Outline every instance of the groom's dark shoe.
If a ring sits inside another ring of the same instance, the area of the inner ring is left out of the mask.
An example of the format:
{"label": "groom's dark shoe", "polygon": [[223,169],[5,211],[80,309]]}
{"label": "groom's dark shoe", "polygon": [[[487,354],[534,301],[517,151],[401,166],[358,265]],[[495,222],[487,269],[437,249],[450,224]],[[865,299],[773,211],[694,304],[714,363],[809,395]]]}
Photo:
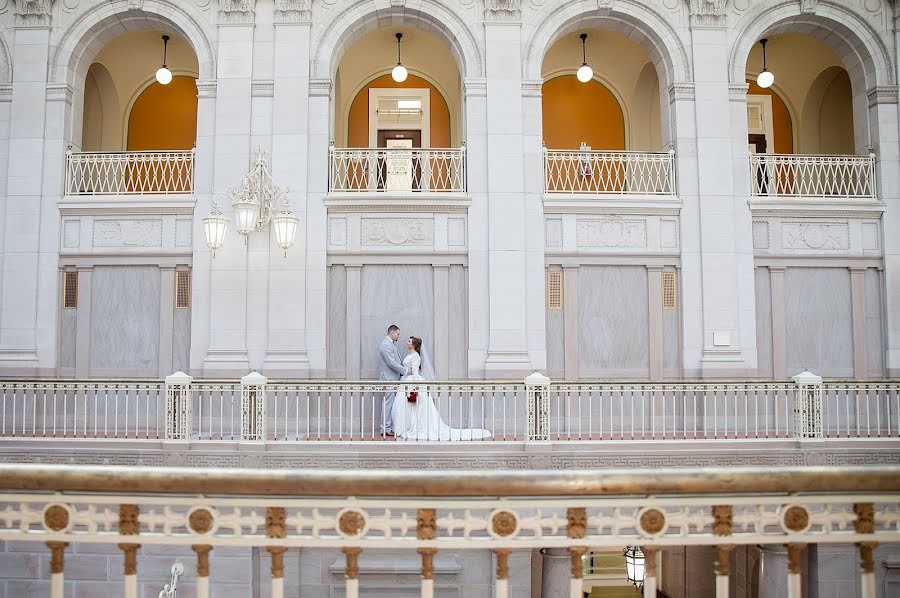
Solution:
{"label": "groom's dark shoe", "polygon": [[394,438],[395,436],[396,435],[392,432],[385,432],[382,434],[383,438]]}

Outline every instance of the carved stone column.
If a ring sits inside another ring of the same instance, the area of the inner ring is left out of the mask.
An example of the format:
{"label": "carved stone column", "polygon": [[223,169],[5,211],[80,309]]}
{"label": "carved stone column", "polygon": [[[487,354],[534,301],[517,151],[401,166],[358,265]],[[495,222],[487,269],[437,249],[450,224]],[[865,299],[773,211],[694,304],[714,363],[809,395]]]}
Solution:
{"label": "carved stone column", "polygon": [[[119,543],[119,548],[123,550],[124,556],[124,598],[137,598],[137,565],[136,561],[137,551],[140,545],[136,543]],[[137,536],[139,532],[139,505],[122,504],[119,510],[119,534],[126,536]]]}

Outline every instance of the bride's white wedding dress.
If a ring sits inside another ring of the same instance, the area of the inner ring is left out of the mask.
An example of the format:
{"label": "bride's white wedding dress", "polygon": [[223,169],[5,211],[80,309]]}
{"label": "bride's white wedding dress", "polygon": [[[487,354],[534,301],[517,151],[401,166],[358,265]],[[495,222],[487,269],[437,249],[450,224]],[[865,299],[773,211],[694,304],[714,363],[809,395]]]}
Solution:
{"label": "bride's white wedding dress", "polygon": [[[490,437],[491,433],[484,429],[455,429],[444,423],[426,386],[422,385],[416,389],[418,391],[417,402],[411,403],[407,400],[406,389],[401,389],[396,393],[391,413],[394,433],[398,439],[429,441],[451,441],[474,440]],[[412,352],[405,357],[402,362],[403,366],[412,369],[412,373],[401,378],[401,382],[426,381],[419,373],[421,359],[418,353]]]}

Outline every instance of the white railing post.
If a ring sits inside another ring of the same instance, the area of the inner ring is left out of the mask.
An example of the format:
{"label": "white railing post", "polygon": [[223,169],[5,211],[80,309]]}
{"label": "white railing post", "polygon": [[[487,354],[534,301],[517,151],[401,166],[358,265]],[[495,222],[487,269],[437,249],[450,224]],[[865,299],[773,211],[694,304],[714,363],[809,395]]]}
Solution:
{"label": "white railing post", "polygon": [[241,441],[262,441],[266,439],[266,427],[265,390],[267,378],[255,371],[241,378]]}
{"label": "white railing post", "polygon": [[549,388],[552,380],[538,372],[534,372],[524,379],[527,405],[527,441],[549,441]]}
{"label": "white railing post", "polygon": [[793,412],[794,436],[801,440],[823,438],[822,421],[822,378],[808,371],[804,371],[800,374],[793,376],[792,379],[796,385],[793,398]]}
{"label": "white railing post", "polygon": [[190,387],[193,378],[180,370],[165,378],[165,395],[166,399],[165,406],[166,411],[165,418],[165,440],[189,440],[192,432],[192,401]]}

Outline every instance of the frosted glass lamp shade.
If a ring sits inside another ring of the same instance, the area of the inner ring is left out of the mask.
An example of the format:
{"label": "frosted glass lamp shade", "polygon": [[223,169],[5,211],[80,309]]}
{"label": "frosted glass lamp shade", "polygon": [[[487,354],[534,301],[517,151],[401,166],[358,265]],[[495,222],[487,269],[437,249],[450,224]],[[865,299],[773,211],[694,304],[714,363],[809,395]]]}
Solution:
{"label": "frosted glass lamp shade", "polygon": [[403,65],[398,63],[393,69],[391,74],[392,78],[395,82],[401,83],[405,81],[408,77],[408,73],[407,69]]}
{"label": "frosted glass lamp shade", "polygon": [[173,76],[171,71],[165,66],[161,66],[156,72],[156,79],[160,84],[165,85],[169,84],[172,80]]}
{"label": "frosted glass lamp shade", "polygon": [[593,71],[591,67],[585,63],[577,71],[576,76],[579,81],[583,83],[589,82],[593,77]]}
{"label": "frosted glass lamp shade", "polygon": [[757,76],[757,85],[761,88],[768,88],[772,86],[774,82],[775,78],[774,74],[770,71],[764,70]]}
{"label": "frosted glass lamp shade", "polygon": [[236,227],[239,234],[246,235],[256,230],[258,224],[260,211],[257,203],[250,201],[235,201],[232,205],[234,210]]}
{"label": "frosted glass lamp shade", "polygon": [[223,246],[228,224],[228,219],[224,217],[217,207],[215,205],[210,215],[203,219],[203,223],[208,247],[212,250],[214,257],[216,251]]}
{"label": "frosted glass lamp shade", "polygon": [[299,221],[299,219],[286,207],[281,213],[271,219],[272,225],[274,229],[277,244],[284,252],[285,256],[287,251],[294,243]]}

